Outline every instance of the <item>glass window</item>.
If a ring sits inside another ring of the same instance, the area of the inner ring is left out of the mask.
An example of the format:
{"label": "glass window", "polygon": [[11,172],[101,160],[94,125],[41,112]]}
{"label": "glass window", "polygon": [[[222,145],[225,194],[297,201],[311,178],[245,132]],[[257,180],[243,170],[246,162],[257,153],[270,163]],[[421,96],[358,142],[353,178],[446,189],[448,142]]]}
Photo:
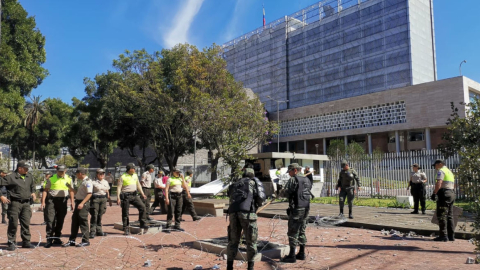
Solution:
{"label": "glass window", "polygon": [[424,141],[424,132],[422,131],[410,131],[408,134],[408,139],[410,142],[419,141]]}
{"label": "glass window", "polygon": [[471,92],[469,92],[469,97],[470,103],[473,103],[475,99],[476,97],[477,99],[480,98],[480,95],[474,92],[469,91]]}

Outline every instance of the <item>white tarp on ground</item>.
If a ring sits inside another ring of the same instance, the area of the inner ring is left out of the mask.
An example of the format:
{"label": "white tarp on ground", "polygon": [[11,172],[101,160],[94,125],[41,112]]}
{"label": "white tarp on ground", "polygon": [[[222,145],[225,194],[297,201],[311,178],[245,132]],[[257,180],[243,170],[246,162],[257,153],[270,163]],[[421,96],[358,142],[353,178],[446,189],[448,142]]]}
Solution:
{"label": "white tarp on ground", "polygon": [[228,188],[229,184],[224,183],[221,179],[219,179],[206,184],[201,186],[201,187],[196,188],[192,187],[190,191],[191,195],[201,195],[210,196],[215,195],[221,192],[227,188]]}

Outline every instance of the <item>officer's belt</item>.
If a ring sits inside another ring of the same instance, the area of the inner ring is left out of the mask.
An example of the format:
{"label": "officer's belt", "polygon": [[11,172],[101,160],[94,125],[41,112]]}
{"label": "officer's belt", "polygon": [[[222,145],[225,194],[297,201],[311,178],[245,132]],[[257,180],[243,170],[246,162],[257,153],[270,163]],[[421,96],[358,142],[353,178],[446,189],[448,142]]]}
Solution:
{"label": "officer's belt", "polygon": [[170,195],[173,196],[181,196],[182,195],[181,191],[180,193],[174,192],[170,192]]}
{"label": "officer's belt", "polygon": [[75,203],[80,203],[85,199],[75,199]]}
{"label": "officer's belt", "polygon": [[25,203],[30,202],[30,199],[24,199],[24,200],[12,198],[11,201],[13,201],[21,203]]}
{"label": "officer's belt", "polygon": [[448,190],[453,191],[455,191],[453,189],[441,188],[440,187],[439,191],[450,191]]}
{"label": "officer's belt", "polygon": [[132,196],[136,196],[137,194],[137,192],[127,192],[123,193],[120,193],[124,195],[123,196],[127,197]]}
{"label": "officer's belt", "polygon": [[92,195],[92,199],[103,198],[107,198],[107,195]]}
{"label": "officer's belt", "polygon": [[144,189],[151,189],[151,187],[141,187]]}

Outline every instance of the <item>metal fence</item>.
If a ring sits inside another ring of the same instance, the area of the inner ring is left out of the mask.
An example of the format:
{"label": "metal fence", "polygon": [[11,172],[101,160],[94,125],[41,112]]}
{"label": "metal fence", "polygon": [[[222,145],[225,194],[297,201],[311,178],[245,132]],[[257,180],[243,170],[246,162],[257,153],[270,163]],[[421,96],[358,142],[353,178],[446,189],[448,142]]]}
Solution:
{"label": "metal fence", "polygon": [[[456,154],[446,159],[439,150],[423,150],[416,152],[390,153],[367,155],[357,159],[347,157],[343,158],[348,161],[351,168],[356,170],[360,178],[362,189],[356,194],[361,197],[375,197],[380,196],[384,197],[407,196],[411,195],[407,188],[412,170],[411,166],[415,163],[419,164],[421,169],[427,176],[427,181],[426,186],[427,190],[427,194],[431,194],[435,186],[435,171],[432,165],[436,159],[440,159],[445,160],[446,166],[455,173],[460,163],[460,156]],[[339,194],[336,188],[339,173],[341,169],[339,164],[344,160],[340,158],[328,161],[324,165],[326,176],[322,196],[335,196]],[[455,190],[457,198],[463,198],[468,197],[458,183],[458,179],[455,179]]]}

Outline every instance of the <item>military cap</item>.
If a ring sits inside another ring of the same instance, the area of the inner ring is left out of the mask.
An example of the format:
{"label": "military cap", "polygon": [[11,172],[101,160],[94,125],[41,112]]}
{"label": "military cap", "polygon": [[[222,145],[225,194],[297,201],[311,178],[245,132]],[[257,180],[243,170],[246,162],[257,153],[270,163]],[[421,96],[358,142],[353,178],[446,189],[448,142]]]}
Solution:
{"label": "military cap", "polygon": [[415,163],[411,166],[413,167],[415,167],[419,168],[419,164],[418,163]]}
{"label": "military cap", "polygon": [[6,169],[2,168],[0,168],[0,173],[7,173],[8,171]]}
{"label": "military cap", "polygon": [[432,167],[433,167],[437,164],[444,164],[446,163],[442,160],[440,159],[437,159],[434,163],[433,165],[432,163]]}
{"label": "military cap", "polygon": [[154,165],[152,164],[150,164],[146,166],[146,168],[147,170],[154,169]]}
{"label": "military cap", "polygon": [[106,172],[102,169],[102,168],[98,168],[96,171],[97,174],[101,174]]}
{"label": "military cap", "polygon": [[341,163],[341,166],[342,168],[346,166],[347,165],[349,165],[347,161],[343,160]]}
{"label": "military cap", "polygon": [[189,168],[186,172],[187,175],[189,175],[193,174],[193,171],[190,169]]}
{"label": "military cap", "polygon": [[126,166],[126,170],[129,171],[130,169],[134,169],[135,168],[135,164],[133,163],[128,163]]}
{"label": "military cap", "polygon": [[28,163],[24,160],[20,160],[17,164],[17,168],[22,167],[22,168],[26,168],[28,169],[30,167]]}
{"label": "military cap", "polygon": [[45,177],[47,175],[52,175],[52,173],[48,171],[44,173]]}
{"label": "military cap", "polygon": [[160,174],[164,175],[164,171],[160,170],[159,169],[158,174]]}
{"label": "military cap", "polygon": [[[83,167],[78,167],[76,171],[76,173],[88,174],[87,173],[87,169]],[[59,167],[61,167],[60,165]]]}
{"label": "military cap", "polygon": [[173,167],[172,170],[172,172],[182,172],[180,170],[175,167]]}
{"label": "military cap", "polygon": [[297,163],[293,163],[288,166],[288,171],[290,171],[294,169],[300,170],[302,167]]}
{"label": "military cap", "polygon": [[66,166],[64,165],[60,165],[58,166],[57,167],[57,171],[64,172],[66,170]]}

